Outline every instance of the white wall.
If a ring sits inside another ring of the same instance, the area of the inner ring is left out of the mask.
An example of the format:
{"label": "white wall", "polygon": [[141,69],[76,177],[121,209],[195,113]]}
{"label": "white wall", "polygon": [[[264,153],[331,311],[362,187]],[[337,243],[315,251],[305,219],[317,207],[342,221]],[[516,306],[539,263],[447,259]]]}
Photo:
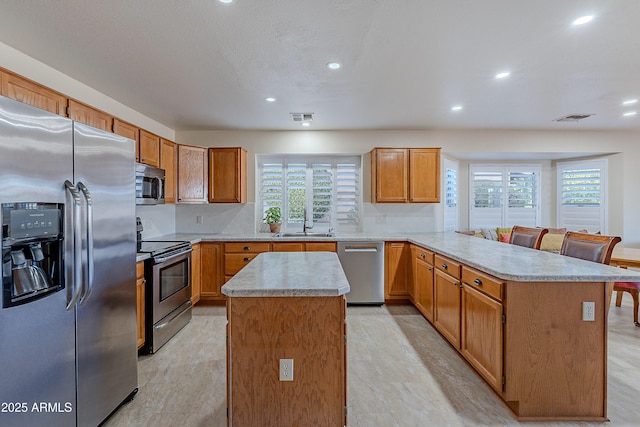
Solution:
{"label": "white wall", "polygon": [[[561,154],[575,153],[575,157],[581,157],[585,153],[600,153],[608,158],[610,163],[609,192],[609,233],[621,235],[625,246],[640,247],[640,224],[636,218],[640,208],[640,199],[635,183],[640,183],[640,146],[637,142],[640,136],[639,131],[579,131],[571,130],[553,131],[507,130],[421,130],[409,131],[368,130],[356,131],[177,131],[176,142],[204,146],[240,146],[248,150],[248,198],[250,202],[255,202],[255,154],[288,152],[303,153],[368,153],[373,147],[441,147],[443,152],[453,158],[467,158],[471,152],[488,161],[499,160],[506,152],[521,156],[525,153],[539,153],[536,157],[550,159]],[[382,228],[391,231],[402,231],[413,224],[422,231],[441,230],[441,209],[416,205],[394,205],[370,204],[369,181],[364,180],[365,217],[363,221],[365,231],[377,231]],[[542,213],[542,223],[551,226],[555,225],[555,163],[546,159],[543,164],[543,201],[546,205]],[[469,161],[462,161],[460,167],[459,181],[462,185],[460,195],[460,225],[462,229],[468,222],[468,165]],[[389,218],[398,218],[398,222],[393,224],[375,224],[385,215]],[[368,173],[368,157],[365,157],[363,171],[365,178]]]}

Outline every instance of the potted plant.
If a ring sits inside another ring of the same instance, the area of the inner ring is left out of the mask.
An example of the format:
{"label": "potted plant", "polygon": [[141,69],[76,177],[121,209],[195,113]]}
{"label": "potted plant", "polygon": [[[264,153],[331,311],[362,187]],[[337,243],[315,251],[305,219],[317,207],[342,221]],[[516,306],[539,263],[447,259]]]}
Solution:
{"label": "potted plant", "polygon": [[280,207],[269,207],[265,212],[265,216],[262,220],[267,224],[268,224],[272,233],[276,233],[280,231],[281,227],[281,211]]}

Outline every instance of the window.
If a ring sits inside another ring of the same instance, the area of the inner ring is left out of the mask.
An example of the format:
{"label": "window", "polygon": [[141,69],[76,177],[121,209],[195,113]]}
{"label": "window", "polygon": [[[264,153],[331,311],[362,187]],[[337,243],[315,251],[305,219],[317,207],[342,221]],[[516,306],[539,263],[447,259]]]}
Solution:
{"label": "window", "polygon": [[558,225],[572,231],[585,230],[592,232],[600,231],[606,234],[606,187],[607,163],[606,159],[572,162],[557,163],[558,185]]}
{"label": "window", "polygon": [[470,228],[476,229],[481,228],[510,227],[514,225],[528,226],[533,227],[539,225],[540,211],[539,205],[540,195],[540,165],[491,165],[471,164],[470,169]]}
{"label": "window", "polygon": [[260,181],[258,188],[257,205],[261,207],[260,215],[271,206],[281,207],[283,218],[283,230],[301,231],[305,212],[307,212],[307,226],[314,226],[314,231],[326,231],[331,228],[343,231],[355,231],[359,229],[361,200],[360,179],[361,156],[348,155],[322,156],[308,155],[257,155],[258,174]]}
{"label": "window", "polygon": [[444,177],[444,193],[445,197],[444,210],[444,231],[453,231],[458,229],[458,189],[457,185],[458,173],[458,163],[448,159],[444,159],[444,168],[445,172]]}

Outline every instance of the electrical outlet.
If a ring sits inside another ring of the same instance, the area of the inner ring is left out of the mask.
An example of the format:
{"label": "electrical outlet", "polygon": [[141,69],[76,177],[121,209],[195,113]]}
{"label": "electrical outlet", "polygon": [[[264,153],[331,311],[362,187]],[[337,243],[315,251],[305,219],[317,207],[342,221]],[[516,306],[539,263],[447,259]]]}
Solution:
{"label": "electrical outlet", "polygon": [[387,216],[385,215],[379,215],[375,217],[375,223],[378,224],[386,224],[387,222]]}
{"label": "electrical outlet", "polygon": [[197,215],[196,218],[196,224],[203,224],[203,216],[201,215]]}
{"label": "electrical outlet", "polygon": [[582,320],[585,321],[595,321],[595,302],[583,302],[582,305]]}
{"label": "electrical outlet", "polygon": [[280,371],[279,375],[280,377],[280,381],[293,381],[293,359],[280,359]]}

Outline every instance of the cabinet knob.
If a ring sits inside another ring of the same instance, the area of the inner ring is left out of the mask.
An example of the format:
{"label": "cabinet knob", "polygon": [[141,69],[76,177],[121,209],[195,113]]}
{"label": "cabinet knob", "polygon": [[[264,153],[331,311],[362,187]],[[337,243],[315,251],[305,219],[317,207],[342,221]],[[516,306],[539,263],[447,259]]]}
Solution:
{"label": "cabinet knob", "polygon": [[422,259],[425,259],[426,255],[425,253],[421,253],[420,256]]}
{"label": "cabinet knob", "polygon": [[478,278],[477,277],[474,281],[475,284],[479,286],[483,285],[482,284],[482,281]]}
{"label": "cabinet knob", "polygon": [[250,258],[248,257],[246,257],[242,260],[246,261],[250,261]]}
{"label": "cabinet knob", "polygon": [[249,251],[251,249],[250,246],[245,246],[243,249],[247,251]]}
{"label": "cabinet knob", "polygon": [[442,268],[446,270],[447,268],[448,270],[448,265],[445,263],[443,263],[442,266]]}

